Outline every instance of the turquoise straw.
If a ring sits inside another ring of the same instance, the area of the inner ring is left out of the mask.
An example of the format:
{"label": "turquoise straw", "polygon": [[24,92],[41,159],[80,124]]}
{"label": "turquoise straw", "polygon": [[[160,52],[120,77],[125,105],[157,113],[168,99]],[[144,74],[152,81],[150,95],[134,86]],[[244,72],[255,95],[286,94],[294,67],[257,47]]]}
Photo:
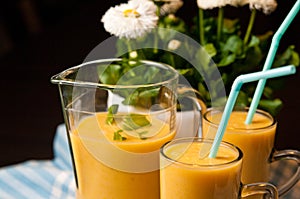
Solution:
{"label": "turquoise straw", "polygon": [[[279,46],[279,42],[283,34],[284,34],[288,27],[299,11],[300,7],[300,0],[298,0],[294,5],[293,7],[277,31],[273,36],[271,46],[266,59],[263,69],[263,71],[270,69],[274,60],[278,46]],[[245,124],[249,124],[251,123],[261,97],[266,83],[266,79],[261,79],[259,81],[252,100],[248,113],[245,123]]]}
{"label": "turquoise straw", "polygon": [[256,72],[238,76],[233,83],[227,102],[225,106],[221,120],[215,136],[214,142],[213,142],[209,156],[211,158],[215,158],[217,153],[225,131],[229,118],[234,106],[241,87],[242,87],[243,83],[251,82],[256,81],[262,79],[272,78],[282,76],[293,74],[297,71],[296,70],[295,66],[291,65],[283,67],[282,67],[265,71]]}

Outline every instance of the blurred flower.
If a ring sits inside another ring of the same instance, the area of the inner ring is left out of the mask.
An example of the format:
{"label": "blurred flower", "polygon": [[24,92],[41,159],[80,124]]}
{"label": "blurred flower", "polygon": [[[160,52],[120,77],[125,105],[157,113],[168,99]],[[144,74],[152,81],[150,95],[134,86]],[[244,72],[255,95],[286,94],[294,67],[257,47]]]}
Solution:
{"label": "blurred flower", "polygon": [[176,13],[178,9],[182,7],[183,3],[183,1],[179,0],[170,0],[168,1],[166,0],[164,4],[160,7],[160,15],[164,16],[164,15]]}
{"label": "blurred flower", "polygon": [[237,7],[239,6],[243,6],[250,3],[248,2],[251,0],[224,0],[227,2],[226,5],[229,5]]}
{"label": "blurred flower", "polygon": [[136,51],[133,51],[129,53],[129,57],[133,59],[135,59],[139,56],[138,55]]}
{"label": "blurred flower", "polygon": [[249,3],[250,0],[197,0],[198,7],[205,10],[208,9],[219,8],[223,7],[227,5],[238,7],[239,6],[243,6]]}
{"label": "blurred flower", "polygon": [[179,40],[176,40],[175,39],[171,40],[168,44],[168,49],[173,51],[178,49],[180,47],[181,43]]}
{"label": "blurred flower", "polygon": [[262,10],[265,14],[269,14],[275,10],[277,6],[277,2],[274,0],[249,0],[250,7],[251,9]]}
{"label": "blurred flower", "polygon": [[126,4],[121,4],[117,6],[110,8],[104,15],[101,20],[103,22],[105,30],[114,35],[121,38],[134,39],[143,36],[157,26],[158,17],[156,13],[157,8],[153,1],[147,0],[131,0]]}
{"label": "blurred flower", "polygon": [[197,0],[197,4],[199,8],[204,9],[211,9],[219,7],[224,7],[226,5],[226,1],[224,0]]}

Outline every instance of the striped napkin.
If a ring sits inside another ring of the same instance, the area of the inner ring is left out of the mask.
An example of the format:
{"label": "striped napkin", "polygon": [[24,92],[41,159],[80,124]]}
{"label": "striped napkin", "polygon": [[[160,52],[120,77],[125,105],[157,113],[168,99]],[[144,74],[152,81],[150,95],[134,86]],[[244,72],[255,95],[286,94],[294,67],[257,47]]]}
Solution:
{"label": "striped napkin", "polygon": [[[56,134],[54,140],[54,160],[32,160],[22,163],[0,168],[0,199],[75,199],[75,183],[67,139],[65,125],[61,124],[57,128]],[[279,185],[285,182],[293,173],[294,163],[289,161],[281,161],[280,163],[272,165],[272,182]],[[300,199],[300,181],[291,191],[282,198],[285,199]]]}
{"label": "striped napkin", "polygon": [[71,160],[67,139],[65,125],[61,123],[57,128],[54,140],[54,160],[32,160],[22,163],[1,168],[0,169],[0,199],[75,199],[75,184]]}

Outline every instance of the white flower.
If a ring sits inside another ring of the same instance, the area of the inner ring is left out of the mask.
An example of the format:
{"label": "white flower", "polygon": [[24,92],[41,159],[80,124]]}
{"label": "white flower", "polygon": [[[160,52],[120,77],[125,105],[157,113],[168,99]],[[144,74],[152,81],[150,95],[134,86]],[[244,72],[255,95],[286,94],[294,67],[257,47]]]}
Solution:
{"label": "white flower", "polygon": [[173,50],[173,51],[178,49],[180,47],[181,43],[179,40],[176,40],[175,39],[171,40],[168,44],[168,48],[169,50]]}
{"label": "white flower", "polygon": [[262,10],[265,14],[269,14],[275,10],[277,6],[277,2],[274,0],[249,0],[250,7],[251,9]]}
{"label": "white flower", "polygon": [[160,15],[164,16],[165,15],[169,14],[173,14],[177,12],[178,9],[182,7],[183,3],[183,1],[179,0],[172,0],[168,1],[164,1],[166,2],[161,6],[160,11]]}
{"label": "white flower", "polygon": [[251,0],[226,0],[226,5],[229,5],[237,7],[239,6],[243,6],[250,3],[248,2]]}
{"label": "white flower", "polygon": [[136,51],[132,51],[129,53],[129,57],[133,59],[137,58],[138,56],[137,52]]}
{"label": "white flower", "polygon": [[198,7],[202,9],[211,9],[219,7],[223,7],[227,5],[236,6],[234,7],[243,6],[249,3],[249,0],[197,0]]}
{"label": "white flower", "polygon": [[226,1],[224,0],[197,0],[197,4],[199,8],[206,10],[207,9],[211,9],[219,7],[224,7],[226,5]]}
{"label": "white flower", "polygon": [[156,10],[157,8],[153,1],[147,0],[131,0],[126,4],[121,4],[117,6],[110,8],[104,15],[101,20],[104,24],[105,30],[118,37],[122,38],[124,37],[128,39],[134,39],[143,36],[157,26],[158,17],[156,14]]}

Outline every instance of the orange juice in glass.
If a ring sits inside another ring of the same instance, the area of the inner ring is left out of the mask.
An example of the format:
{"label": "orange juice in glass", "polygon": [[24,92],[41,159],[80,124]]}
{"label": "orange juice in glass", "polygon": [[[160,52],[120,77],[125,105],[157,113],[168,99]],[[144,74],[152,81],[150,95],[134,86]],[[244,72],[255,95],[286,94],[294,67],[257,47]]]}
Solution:
{"label": "orange juice in glass", "polygon": [[[252,123],[246,125],[245,123],[248,111],[248,108],[236,107],[231,114],[224,134],[223,141],[231,143],[239,147],[244,152],[244,161],[242,175],[242,183],[269,182],[271,162],[283,159],[294,159],[299,162],[299,152],[295,150],[284,150],[275,152],[274,147],[274,142],[277,124],[276,120],[268,113],[258,109],[254,115]],[[203,134],[205,138],[213,138],[218,128],[218,125],[222,116],[222,110],[218,108],[210,108],[204,113],[203,120]],[[279,188],[279,193],[281,195],[288,191],[298,180],[292,179],[294,180],[288,182]]]}
{"label": "orange juice in glass", "polygon": [[266,183],[261,183],[241,185],[241,173],[243,157],[242,152],[236,147],[228,143],[222,142],[218,152],[216,158],[210,158],[208,157],[202,158],[199,153],[204,144],[211,144],[213,140],[204,140],[200,138],[184,138],[180,139],[175,139],[162,147],[160,155],[160,160],[161,168],[160,173],[161,199],[175,199],[179,198],[200,199],[235,199],[257,194],[269,194],[270,198],[277,198],[277,190],[273,185]]}
{"label": "orange juice in glass", "polygon": [[58,84],[63,108],[64,117],[67,127],[71,152],[72,154],[77,187],[77,199],[84,199],[105,198],[158,199],[160,194],[159,177],[159,149],[166,142],[172,140],[176,133],[176,116],[178,80],[179,75],[175,69],[165,64],[148,61],[128,62],[120,59],[95,60],[69,69],[51,78],[51,82]]}
{"label": "orange juice in glass", "polygon": [[126,136],[126,140],[120,141],[113,140],[115,129],[119,129],[117,125],[110,126],[104,122],[108,114],[98,113],[96,115],[87,117],[81,121],[76,130],[70,134],[71,142],[76,169],[78,188],[78,198],[86,198],[90,199],[97,198],[159,198],[159,190],[158,186],[159,178],[159,174],[157,169],[158,155],[156,152],[164,143],[172,139],[175,135],[175,131],[171,132],[168,125],[158,121],[154,121],[151,127],[158,131],[153,137],[148,137],[142,140],[135,136],[130,136],[123,133],[124,137]]}

